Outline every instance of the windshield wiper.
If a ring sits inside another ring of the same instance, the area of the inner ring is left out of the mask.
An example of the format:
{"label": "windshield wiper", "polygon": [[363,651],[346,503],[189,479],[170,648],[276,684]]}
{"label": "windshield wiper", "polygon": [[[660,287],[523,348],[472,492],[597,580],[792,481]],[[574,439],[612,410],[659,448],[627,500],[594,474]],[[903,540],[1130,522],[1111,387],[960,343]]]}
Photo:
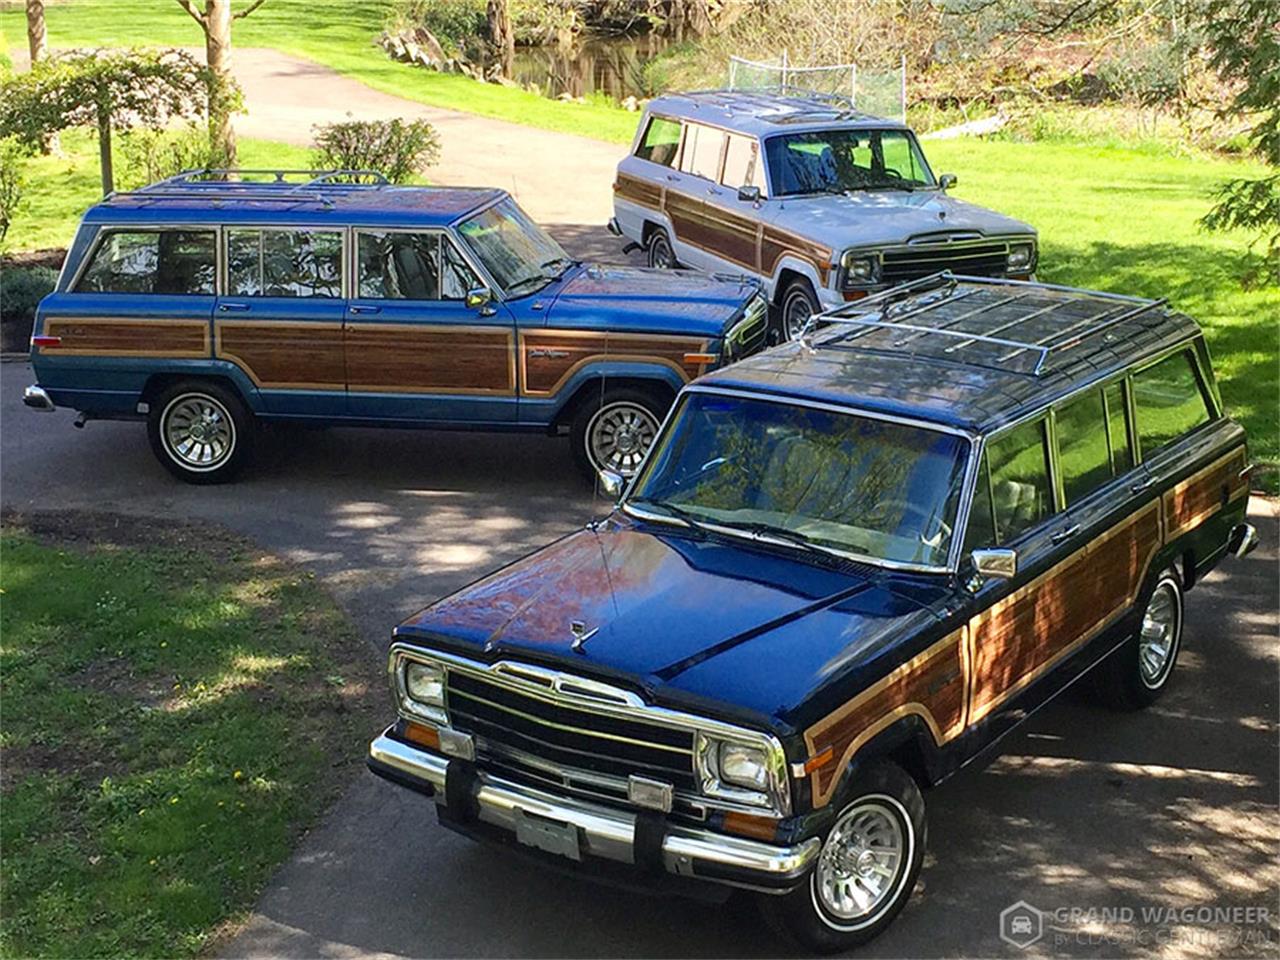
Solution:
{"label": "windshield wiper", "polygon": [[640,505],[656,507],[669,514],[672,518],[680,521],[690,528],[704,534],[708,532],[706,525],[700,520],[682,508],[668,501],[645,498],[627,500],[625,505]]}
{"label": "windshield wiper", "polygon": [[552,279],[557,279],[577,262],[567,256],[558,256],[545,261],[540,265],[540,269],[546,271],[553,268],[557,265],[562,265],[559,270],[552,275]]}
{"label": "windshield wiper", "polygon": [[752,534],[758,539],[769,538],[782,541],[826,558],[843,559],[834,551],[819,545],[805,535],[789,529],[760,522],[737,522],[730,520],[715,520],[718,525]]}
{"label": "windshield wiper", "polygon": [[884,181],[854,184],[847,189],[852,190],[900,189],[908,192],[912,192],[916,189],[915,185],[908,181],[903,180],[901,181]]}
{"label": "windshield wiper", "polygon": [[556,278],[542,274],[537,274],[516,281],[506,287],[506,293],[510,295],[530,284],[538,284],[536,289],[540,289]]}

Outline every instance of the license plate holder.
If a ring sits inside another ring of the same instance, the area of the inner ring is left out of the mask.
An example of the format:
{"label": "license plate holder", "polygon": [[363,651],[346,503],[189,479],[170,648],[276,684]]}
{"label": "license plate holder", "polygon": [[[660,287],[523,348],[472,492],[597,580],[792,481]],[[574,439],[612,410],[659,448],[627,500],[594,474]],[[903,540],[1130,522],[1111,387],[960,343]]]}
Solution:
{"label": "license plate holder", "polygon": [[543,817],[516,808],[512,811],[515,827],[515,836],[518,842],[554,855],[560,856],[576,861],[581,861],[580,839],[578,829],[574,824]]}

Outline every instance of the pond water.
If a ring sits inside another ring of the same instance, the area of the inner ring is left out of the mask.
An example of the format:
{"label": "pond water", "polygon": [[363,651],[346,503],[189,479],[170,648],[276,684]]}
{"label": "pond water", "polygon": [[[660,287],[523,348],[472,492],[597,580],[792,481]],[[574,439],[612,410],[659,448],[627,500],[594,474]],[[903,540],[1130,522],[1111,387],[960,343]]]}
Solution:
{"label": "pond water", "polygon": [[619,101],[631,95],[641,99],[652,94],[643,85],[644,65],[671,45],[671,39],[653,34],[639,36],[589,36],[580,38],[571,45],[552,45],[516,48],[513,78],[519,84],[536,86],[545,96],[557,97],[563,94],[580,97],[600,92]]}

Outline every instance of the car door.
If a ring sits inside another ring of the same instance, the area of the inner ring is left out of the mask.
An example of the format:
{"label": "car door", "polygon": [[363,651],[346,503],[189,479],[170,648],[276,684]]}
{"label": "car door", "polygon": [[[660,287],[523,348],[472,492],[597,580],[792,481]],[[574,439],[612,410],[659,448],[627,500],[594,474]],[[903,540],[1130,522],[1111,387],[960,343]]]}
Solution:
{"label": "car door", "polygon": [[724,131],[698,123],[686,123],[683,142],[677,169],[667,173],[668,187],[664,200],[664,209],[673,227],[676,254],[681,263],[701,269],[715,269],[720,236],[708,217],[706,201],[717,186],[726,138]]}
{"label": "car door", "polygon": [[983,743],[1020,719],[1024,706],[1016,695],[1055,665],[1071,643],[1070,632],[1088,570],[1071,559],[1080,546],[1060,508],[1050,469],[1048,412],[1004,431],[986,441],[966,535],[967,548],[998,547],[1017,551],[1017,574],[1009,579],[989,578],[974,590],[968,628],[970,651],[969,725],[988,721]]}
{"label": "car door", "polygon": [[759,144],[754,138],[732,133],[727,135],[723,166],[718,183],[708,187],[703,216],[708,230],[716,239],[708,256],[714,259],[714,268],[758,273],[761,229],[760,200],[740,199],[741,188],[754,188],[760,197],[764,196],[763,164],[759,156]]}
{"label": "car door", "polygon": [[340,417],[346,414],[346,384],[343,342],[344,295],[343,272],[344,230],[338,227],[272,226],[229,226],[225,228],[226,283],[214,314],[215,356],[237,364],[257,387],[268,412],[301,417]]}
{"label": "car door", "polygon": [[393,230],[370,228],[354,228],[354,285],[345,320],[346,367],[351,414],[361,418],[473,423],[514,421],[517,413],[514,324],[510,311],[497,300],[468,306],[467,293],[483,286],[475,268],[448,234],[440,230]]}
{"label": "car door", "polygon": [[47,297],[41,305],[43,343],[37,346],[41,383],[68,395],[76,389],[92,393],[99,402],[117,391],[122,412],[130,412],[148,373],[156,368],[156,361],[206,359],[211,355],[210,323],[215,301],[216,255],[216,229],[206,226],[130,227],[101,229],[79,271],[63,289]]}

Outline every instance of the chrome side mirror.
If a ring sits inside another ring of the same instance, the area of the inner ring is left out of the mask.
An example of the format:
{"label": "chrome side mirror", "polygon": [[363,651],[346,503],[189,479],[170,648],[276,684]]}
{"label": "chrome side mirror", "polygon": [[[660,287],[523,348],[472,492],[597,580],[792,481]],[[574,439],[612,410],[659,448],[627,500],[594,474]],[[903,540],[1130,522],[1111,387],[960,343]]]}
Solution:
{"label": "chrome side mirror", "polygon": [[598,471],[599,486],[602,492],[616,501],[620,499],[626,487],[626,479],[620,474],[612,470],[602,469]]}
{"label": "chrome side mirror", "polygon": [[974,549],[970,555],[974,572],[969,584],[971,590],[975,590],[988,579],[1011,579],[1017,574],[1017,552],[1012,549],[1002,548]]}
{"label": "chrome side mirror", "polygon": [[467,290],[465,297],[465,303],[468,308],[484,310],[490,304],[493,298],[492,292],[488,287],[481,286]]}
{"label": "chrome side mirror", "polygon": [[742,202],[759,203],[762,196],[760,187],[755,185],[744,185],[738,188],[737,198]]}
{"label": "chrome side mirror", "polygon": [[956,174],[946,173],[939,176],[939,185],[942,190],[945,191],[957,184],[958,180]]}

